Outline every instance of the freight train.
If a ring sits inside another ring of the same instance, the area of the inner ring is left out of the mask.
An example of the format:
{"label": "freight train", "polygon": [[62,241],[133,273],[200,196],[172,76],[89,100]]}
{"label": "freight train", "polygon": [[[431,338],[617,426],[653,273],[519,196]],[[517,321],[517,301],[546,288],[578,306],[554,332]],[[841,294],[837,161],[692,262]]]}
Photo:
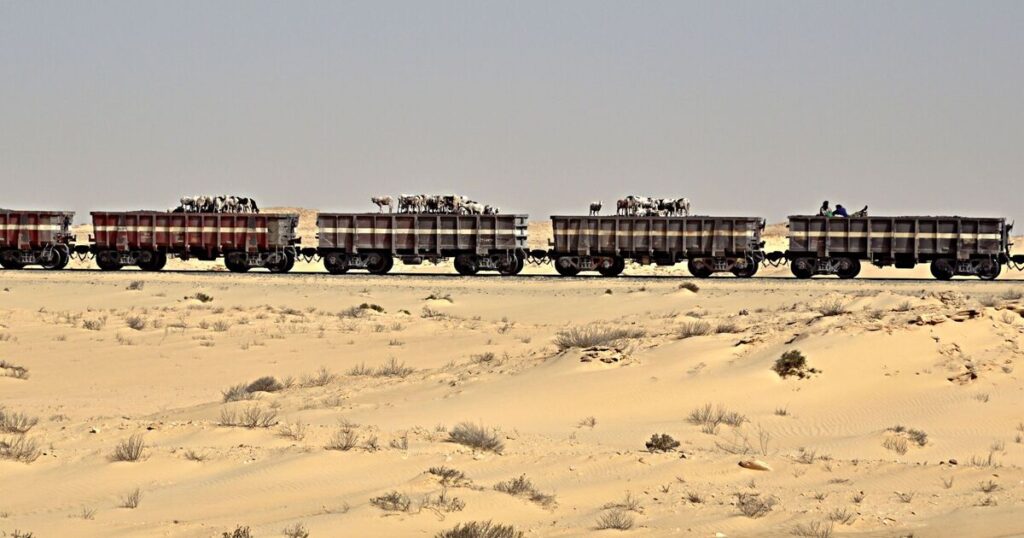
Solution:
{"label": "freight train", "polygon": [[160,271],[170,257],[214,261],[221,258],[232,273],[262,268],[278,274],[290,271],[297,260],[322,261],[327,272],[335,275],[357,270],[386,275],[396,259],[406,264],[437,263],[450,258],[458,274],[472,275],[485,270],[508,276],[520,274],[526,262],[550,263],[561,276],[574,276],[589,270],[610,278],[622,273],[628,262],[666,266],[685,262],[690,273],[698,279],[725,272],[740,278],[752,278],[763,264],[788,264],[797,279],[829,274],[844,279],[857,277],[863,261],[881,267],[911,268],[926,262],[935,278],[945,281],[959,275],[989,280],[997,278],[1005,266],[1024,270],[1024,255],[1010,255],[1010,228],[1005,219],[950,216],[841,217],[790,215],[786,251],[766,252],[762,235],[766,221],[759,217],[660,214],[551,216],[553,236],[549,249],[528,249],[526,214],[475,214],[432,212],[368,213],[320,213],[317,217],[317,245],[304,248],[297,234],[299,215],[284,213],[222,213],[140,211],[91,213],[93,234],[81,244],[71,232],[72,212],[0,210],[0,267],[17,270],[32,264],[53,270],[66,268],[71,257],[92,258],[101,270],[112,271],[131,265],[145,271]]}

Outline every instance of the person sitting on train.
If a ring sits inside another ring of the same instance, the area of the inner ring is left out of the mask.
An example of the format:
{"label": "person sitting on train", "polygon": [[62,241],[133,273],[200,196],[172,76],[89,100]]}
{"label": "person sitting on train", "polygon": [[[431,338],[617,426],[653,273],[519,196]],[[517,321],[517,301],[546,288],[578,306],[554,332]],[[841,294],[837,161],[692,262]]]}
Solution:
{"label": "person sitting on train", "polygon": [[834,212],[832,216],[840,217],[844,217],[848,218],[849,216],[847,211],[841,204],[837,204]]}
{"label": "person sitting on train", "polygon": [[851,216],[856,217],[867,217],[868,215],[868,206],[866,206],[861,210],[856,212]]}
{"label": "person sitting on train", "polygon": [[833,212],[828,201],[826,199],[819,210],[819,216],[831,217],[833,214]]}

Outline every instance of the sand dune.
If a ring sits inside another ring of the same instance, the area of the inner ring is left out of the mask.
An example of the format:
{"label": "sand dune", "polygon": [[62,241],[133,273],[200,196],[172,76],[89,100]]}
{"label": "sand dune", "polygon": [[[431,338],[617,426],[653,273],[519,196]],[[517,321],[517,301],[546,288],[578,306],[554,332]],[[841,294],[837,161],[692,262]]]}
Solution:
{"label": "sand dune", "polygon": [[[463,522],[493,520],[537,536],[619,535],[619,530],[595,530],[610,513],[634,526],[622,535],[737,536],[785,535],[831,524],[836,536],[1004,536],[1022,533],[1024,385],[1016,368],[1024,353],[1024,306],[1016,283],[815,282],[708,280],[404,278],[198,274],[165,274],[5,271],[0,312],[0,360],[28,371],[6,368],[0,382],[4,413],[39,418],[27,433],[0,433],[8,457],[0,460],[0,531],[28,530],[39,536],[131,536],[216,537],[241,525],[257,536],[280,536],[284,528],[300,524],[313,536],[430,536]],[[448,441],[463,421],[481,428],[505,446],[500,454]],[[268,375],[287,386],[248,394],[252,399],[224,402],[224,390]],[[783,378],[771,368],[783,353],[799,349],[812,372]],[[111,461],[117,445],[137,433],[145,444],[140,462]],[[494,486],[525,474],[538,494],[508,495]],[[29,463],[11,460],[18,439],[38,441],[39,457]],[[681,444],[667,452],[651,452],[645,445],[653,434],[667,434]],[[702,426],[689,418],[707,403],[712,413]],[[120,507],[136,487],[142,495],[136,509]],[[771,472],[740,468],[745,460],[762,460]],[[575,347],[572,336],[592,337],[597,346]],[[408,510],[386,511],[387,502],[407,499]],[[442,483],[439,466],[465,475]],[[746,517],[759,503],[772,508],[761,517]],[[229,426],[250,419],[269,427]]]}

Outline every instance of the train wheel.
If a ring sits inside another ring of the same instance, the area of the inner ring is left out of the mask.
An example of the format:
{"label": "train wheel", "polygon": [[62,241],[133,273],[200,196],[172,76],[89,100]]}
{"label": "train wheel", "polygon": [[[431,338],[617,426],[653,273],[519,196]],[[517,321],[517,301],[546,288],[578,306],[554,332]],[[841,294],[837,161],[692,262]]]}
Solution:
{"label": "train wheel", "polygon": [[344,255],[338,254],[329,254],[323,258],[325,268],[331,275],[338,275],[346,273],[348,270],[348,260]]}
{"label": "train wheel", "polygon": [[388,273],[392,268],[394,264],[394,260],[389,254],[375,254],[377,260],[372,260],[366,265],[370,274],[382,275]]}
{"label": "train wheel", "polygon": [[569,277],[578,275],[581,270],[577,267],[573,266],[567,258],[557,258],[554,262],[554,266],[556,270],[560,275]]}
{"label": "train wheel", "polygon": [[956,271],[954,261],[944,258],[932,260],[930,267],[932,275],[937,279],[947,281],[952,279]]}
{"label": "train wheel", "polygon": [[810,279],[814,274],[815,260],[812,258],[798,258],[791,263],[791,270],[794,276],[800,279]]}
{"label": "train wheel", "polygon": [[749,278],[754,276],[757,272],[760,265],[748,259],[747,261],[747,265],[742,268],[734,267],[731,272],[737,277],[742,278]]}
{"label": "train wheel", "polygon": [[57,270],[63,269],[69,264],[70,260],[70,253],[67,251],[59,250],[60,256],[60,261],[54,269]]}
{"label": "train wheel", "polygon": [[454,267],[459,274],[465,276],[471,276],[476,274],[479,270],[479,265],[476,256],[472,255],[458,255],[454,261]]}
{"label": "train wheel", "polygon": [[983,280],[993,280],[997,278],[1001,272],[1001,265],[992,260],[983,260],[978,266],[978,277]]}
{"label": "train wheel", "polygon": [[512,276],[518,274],[524,266],[523,260],[515,254],[510,254],[503,264],[499,265],[499,274],[506,276]]}
{"label": "train wheel", "polygon": [[55,249],[51,251],[51,255],[49,259],[45,261],[41,261],[40,264],[44,269],[51,270],[58,270],[63,268],[68,264],[70,257],[68,253]]}
{"label": "train wheel", "polygon": [[696,263],[695,260],[688,260],[687,266],[688,270],[694,277],[701,278],[709,278],[713,272],[704,265]]}
{"label": "train wheel", "polygon": [[120,270],[123,266],[120,262],[120,257],[116,251],[104,251],[97,253],[95,262],[102,271],[113,271]]}
{"label": "train wheel", "polygon": [[246,273],[250,268],[247,263],[247,258],[244,253],[238,252],[230,252],[225,255],[224,260],[225,265],[229,271],[237,273]]}
{"label": "train wheel", "polygon": [[16,251],[7,251],[0,254],[0,266],[6,269],[15,270],[19,270],[24,268],[24,265],[17,260],[18,252]]}
{"label": "train wheel", "polygon": [[854,278],[859,274],[861,267],[860,261],[854,258],[845,258],[840,262],[840,266],[836,274],[841,279],[850,279]]}
{"label": "train wheel", "polygon": [[615,277],[619,275],[623,272],[625,265],[625,260],[621,257],[617,256],[613,258],[612,266],[606,267],[602,267],[597,270],[602,276],[609,277]]}
{"label": "train wheel", "polygon": [[166,266],[167,260],[166,254],[159,252],[152,252],[149,260],[145,262],[140,262],[139,267],[144,271],[148,271],[153,272],[162,270]]}

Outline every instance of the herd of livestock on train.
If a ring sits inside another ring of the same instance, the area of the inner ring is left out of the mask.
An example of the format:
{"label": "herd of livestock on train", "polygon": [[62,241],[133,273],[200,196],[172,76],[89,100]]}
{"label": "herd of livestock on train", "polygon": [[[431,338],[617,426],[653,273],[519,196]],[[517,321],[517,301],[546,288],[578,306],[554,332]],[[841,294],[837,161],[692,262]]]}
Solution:
{"label": "herd of livestock on train", "polygon": [[17,270],[32,265],[54,270],[66,267],[72,257],[93,259],[100,269],[109,271],[134,266],[146,271],[162,270],[169,258],[221,260],[232,273],[261,267],[277,274],[290,271],[297,260],[320,261],[331,275],[361,269],[373,274],[389,273],[396,259],[406,264],[437,263],[451,258],[456,271],[464,276],[492,270],[502,275],[518,275],[526,262],[549,263],[564,277],[591,270],[609,278],[621,274],[628,263],[668,266],[686,262],[689,273],[702,279],[721,272],[744,278],[755,276],[760,266],[787,264],[798,279],[824,274],[853,279],[863,263],[909,269],[924,262],[936,279],[947,280],[960,275],[989,280],[997,278],[1005,267],[1024,270],[1024,255],[1011,255],[1010,228],[1005,218],[946,216],[867,216],[867,208],[849,215],[840,205],[833,209],[826,202],[818,214],[789,216],[786,251],[766,252],[762,234],[766,224],[762,217],[692,215],[689,199],[628,196],[615,201],[615,215],[602,215],[603,202],[590,202],[588,215],[551,215],[552,236],[547,249],[528,249],[526,214],[503,214],[497,207],[457,195],[427,195],[373,196],[376,212],[318,213],[316,246],[304,246],[297,234],[299,215],[290,213],[261,213],[254,198],[228,195],[183,197],[178,207],[169,211],[92,212],[92,234],[83,242],[72,233],[72,211],[0,210],[0,267]]}

